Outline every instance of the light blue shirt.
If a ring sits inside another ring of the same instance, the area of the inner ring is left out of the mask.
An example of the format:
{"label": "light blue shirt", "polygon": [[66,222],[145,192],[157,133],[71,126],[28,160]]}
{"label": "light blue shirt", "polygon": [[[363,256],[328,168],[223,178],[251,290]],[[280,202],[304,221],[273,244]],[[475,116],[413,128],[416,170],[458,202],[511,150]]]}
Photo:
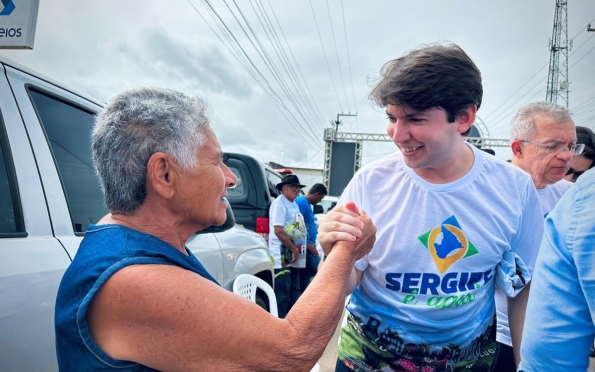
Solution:
{"label": "light blue shirt", "polygon": [[521,349],[521,364],[519,371],[529,372],[544,371],[587,371],[589,363],[589,354],[595,334],[595,168],[583,174],[572,189],[566,192],[545,220],[545,232],[535,267],[526,314]]}

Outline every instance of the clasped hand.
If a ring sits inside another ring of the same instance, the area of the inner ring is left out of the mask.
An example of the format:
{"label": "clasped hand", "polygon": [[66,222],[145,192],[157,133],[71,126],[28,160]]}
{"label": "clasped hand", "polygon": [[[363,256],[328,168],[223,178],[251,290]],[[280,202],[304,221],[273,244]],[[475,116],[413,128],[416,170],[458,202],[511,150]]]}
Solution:
{"label": "clasped hand", "polygon": [[369,216],[352,202],[349,202],[344,205],[338,205],[323,218],[319,225],[319,242],[326,256],[339,245],[343,246],[352,252],[356,260],[361,258],[370,251],[375,241],[376,228],[373,224]]}

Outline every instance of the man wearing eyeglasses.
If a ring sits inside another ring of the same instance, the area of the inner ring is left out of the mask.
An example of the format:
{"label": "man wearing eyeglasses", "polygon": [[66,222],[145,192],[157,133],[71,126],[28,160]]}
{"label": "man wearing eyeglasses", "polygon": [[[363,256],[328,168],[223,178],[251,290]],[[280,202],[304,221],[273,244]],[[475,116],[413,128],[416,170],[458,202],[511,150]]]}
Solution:
{"label": "man wearing eyeglasses", "polygon": [[521,107],[512,119],[510,135],[513,156],[512,163],[525,171],[531,176],[539,197],[544,216],[551,211],[564,192],[573,184],[563,178],[571,166],[572,156],[581,154],[584,148],[584,144],[577,144],[577,138],[575,126],[568,109],[551,102],[534,102]]}
{"label": "man wearing eyeglasses", "polygon": [[275,277],[275,293],[277,301],[279,318],[284,318],[300,295],[300,285],[299,268],[306,268],[306,251],[307,233],[303,215],[300,212],[299,207],[295,200],[299,195],[301,189],[306,185],[302,185],[296,175],[290,174],[283,177],[281,182],[276,185],[281,194],[273,202],[270,207],[270,221],[269,250],[274,261]]}
{"label": "man wearing eyeglasses", "polygon": [[[575,126],[570,113],[566,108],[551,102],[534,102],[521,107],[512,119],[510,135],[513,156],[512,163],[527,172],[531,177],[536,188],[544,218],[551,211],[562,196],[573,184],[564,178],[570,167],[573,155],[580,155],[585,145],[577,144]],[[501,343],[500,350],[499,363],[508,362],[507,370],[514,370],[515,366],[509,327],[506,297],[500,290],[496,290],[496,304],[498,321],[497,328],[497,341]],[[536,237],[537,241],[542,237]]]}

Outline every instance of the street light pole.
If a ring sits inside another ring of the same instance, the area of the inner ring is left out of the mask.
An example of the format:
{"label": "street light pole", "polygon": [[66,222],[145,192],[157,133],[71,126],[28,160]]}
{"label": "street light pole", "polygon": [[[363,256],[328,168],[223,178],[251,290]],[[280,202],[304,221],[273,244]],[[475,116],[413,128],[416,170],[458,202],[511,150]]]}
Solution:
{"label": "street light pole", "polygon": [[336,120],[333,122],[335,126],[335,131],[338,132],[338,126],[342,124],[342,123],[339,118],[340,117],[356,117],[357,115],[357,113],[353,114],[347,113],[349,114],[338,113],[337,116]]}

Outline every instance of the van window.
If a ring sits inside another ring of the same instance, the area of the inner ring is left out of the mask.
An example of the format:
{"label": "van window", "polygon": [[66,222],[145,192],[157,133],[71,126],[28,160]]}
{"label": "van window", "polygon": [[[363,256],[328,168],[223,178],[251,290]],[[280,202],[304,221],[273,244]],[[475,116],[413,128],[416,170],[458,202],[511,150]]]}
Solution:
{"label": "van window", "polygon": [[265,169],[269,191],[272,197],[277,197],[280,195],[280,191],[276,190],[276,185],[282,181],[282,177],[278,174],[267,169]]}
{"label": "van window", "polygon": [[227,196],[230,197],[243,197],[245,194],[244,184],[242,176],[240,171],[237,167],[230,165],[228,165],[228,166],[232,172],[233,172],[237,179],[236,185],[232,187],[227,188]]}
{"label": "van window", "polygon": [[[2,135],[0,134],[0,236],[10,236],[15,233],[20,232],[17,226],[17,221],[15,213],[14,195],[11,190],[11,186],[7,166],[8,161],[6,160],[5,153],[2,142]],[[0,132],[4,130],[3,124],[0,120]],[[8,235],[2,235],[4,234],[10,234]]]}
{"label": "van window", "polygon": [[75,233],[84,233],[90,223],[96,223],[108,212],[103,203],[103,197],[98,178],[95,173],[91,152],[91,132],[95,119],[94,114],[78,107],[37,91],[29,90],[30,96],[44,129],[52,151],[66,197]]}

